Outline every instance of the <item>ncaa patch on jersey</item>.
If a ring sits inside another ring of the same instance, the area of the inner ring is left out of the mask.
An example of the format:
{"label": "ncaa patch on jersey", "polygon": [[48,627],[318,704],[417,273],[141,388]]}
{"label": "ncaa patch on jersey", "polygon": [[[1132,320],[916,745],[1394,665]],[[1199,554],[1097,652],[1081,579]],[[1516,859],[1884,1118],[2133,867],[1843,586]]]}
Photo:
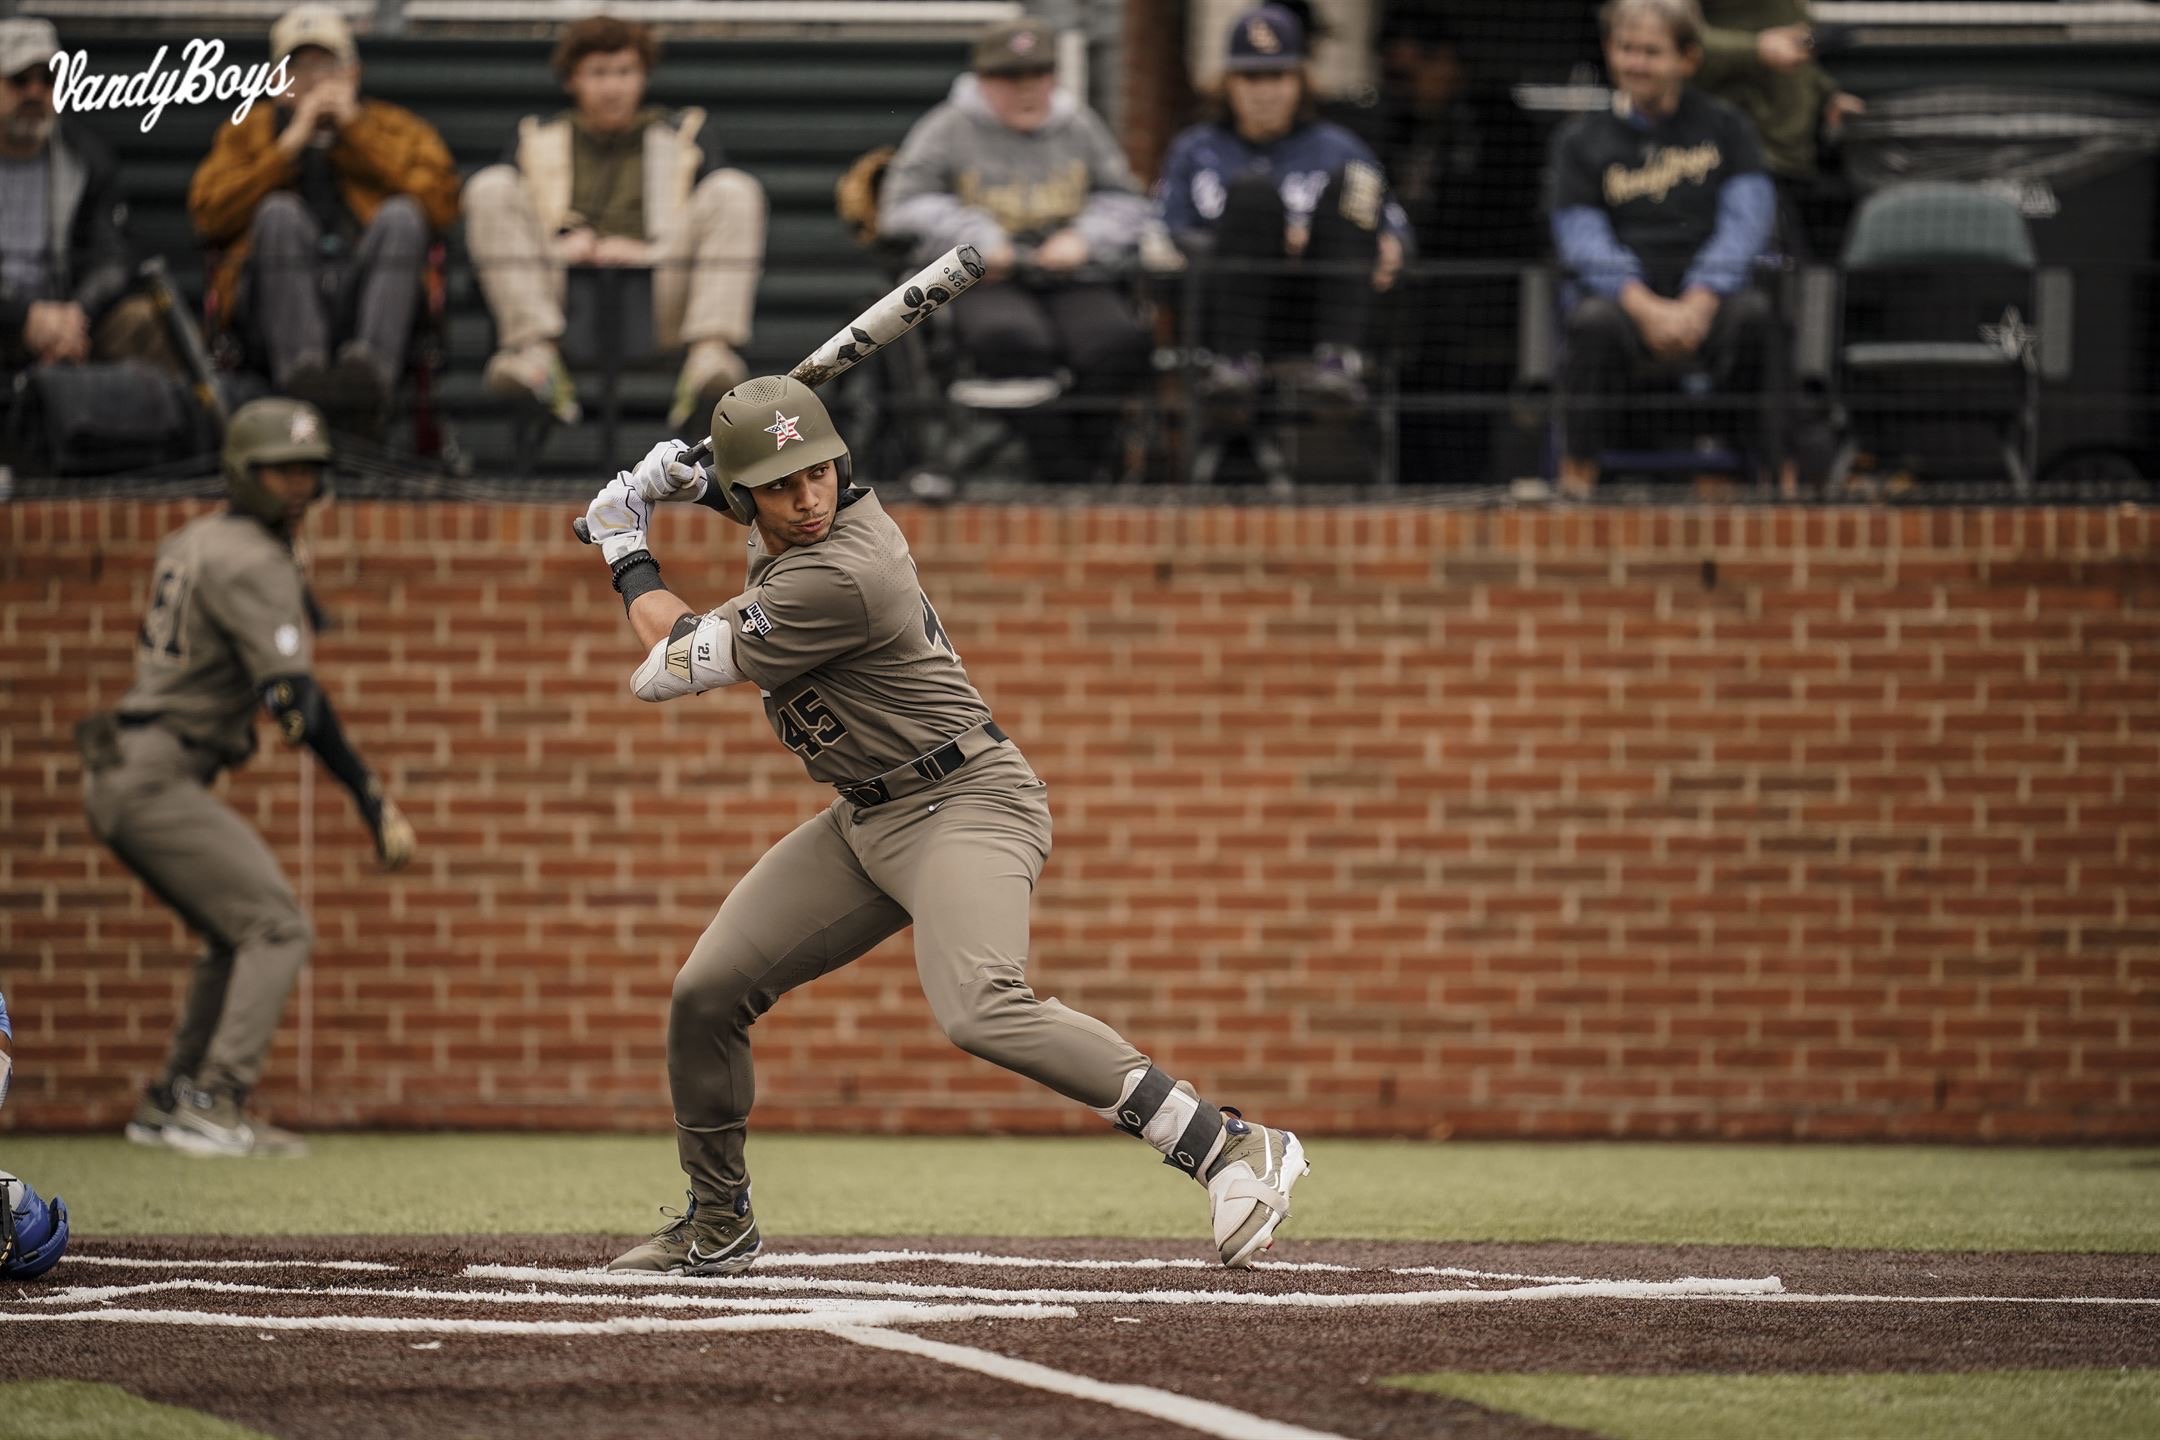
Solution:
{"label": "ncaa patch on jersey", "polygon": [[744,628],[762,636],[769,635],[774,627],[757,602],[749,602],[741,611],[741,620]]}
{"label": "ncaa patch on jersey", "polygon": [[289,657],[297,655],[300,647],[300,635],[297,626],[288,623],[278,626],[273,635],[273,643],[280,654]]}

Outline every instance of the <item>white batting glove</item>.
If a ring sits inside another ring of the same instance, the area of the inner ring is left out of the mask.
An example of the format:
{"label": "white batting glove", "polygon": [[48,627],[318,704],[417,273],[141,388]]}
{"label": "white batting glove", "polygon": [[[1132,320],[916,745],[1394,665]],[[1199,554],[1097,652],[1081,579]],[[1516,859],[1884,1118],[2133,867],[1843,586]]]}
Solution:
{"label": "white batting glove", "polygon": [[623,557],[648,548],[646,534],[651,517],[651,503],[640,496],[632,484],[629,472],[621,472],[597,493],[585,514],[591,541],[598,545],[611,566]]}
{"label": "white batting glove", "polygon": [[629,474],[639,496],[650,502],[696,501],[704,496],[709,477],[701,464],[686,463],[682,458],[692,448],[685,442],[670,438],[657,443]]}

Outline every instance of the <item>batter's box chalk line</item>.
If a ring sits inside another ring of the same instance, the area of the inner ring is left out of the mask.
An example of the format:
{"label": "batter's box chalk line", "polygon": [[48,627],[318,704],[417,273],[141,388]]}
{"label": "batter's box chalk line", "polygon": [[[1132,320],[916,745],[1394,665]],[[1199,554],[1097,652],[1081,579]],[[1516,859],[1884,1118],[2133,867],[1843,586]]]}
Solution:
{"label": "batter's box chalk line", "polygon": [[[1255,1268],[1279,1273],[1367,1276],[1380,1288],[1343,1293],[1253,1293],[1242,1289],[1126,1290],[941,1285],[779,1273],[907,1264],[986,1270],[1115,1272],[1214,1271],[1232,1286],[1241,1282],[1209,1262],[1152,1258],[1072,1260],[978,1253],[893,1250],[835,1254],[769,1254],[751,1274],[714,1278],[470,1264],[457,1276],[423,1284],[265,1284],[209,1277],[231,1271],[357,1272],[419,1279],[399,1266],[366,1261],[174,1259],[92,1255],[69,1257],[68,1266],[163,1272],[171,1278],[0,1293],[0,1324],[133,1324],[251,1332],[273,1344],[281,1333],[320,1331],[391,1335],[595,1338],[696,1333],[811,1331],[1078,1400],[1123,1409],[1222,1440],[1342,1440],[1339,1436],[1149,1386],[1111,1383],[981,1349],[930,1338],[899,1327],[983,1320],[1075,1319],[1081,1305],[1254,1306],[1289,1310],[1511,1303],[1557,1299],[1737,1303],[2157,1305],[2160,1298],[1829,1294],[1788,1293],[1778,1278],[1642,1280],[1526,1275],[1443,1266],[1368,1268],[1308,1262],[1271,1262]],[[586,1312],[581,1318],[489,1318],[364,1314],[297,1316],[154,1307],[139,1302],[182,1297],[289,1297],[508,1310],[562,1307]],[[1508,1283],[1496,1288],[1396,1289],[1411,1276]],[[403,1347],[414,1364],[426,1364],[445,1347],[441,1339]],[[591,1316],[600,1309],[650,1312]]]}

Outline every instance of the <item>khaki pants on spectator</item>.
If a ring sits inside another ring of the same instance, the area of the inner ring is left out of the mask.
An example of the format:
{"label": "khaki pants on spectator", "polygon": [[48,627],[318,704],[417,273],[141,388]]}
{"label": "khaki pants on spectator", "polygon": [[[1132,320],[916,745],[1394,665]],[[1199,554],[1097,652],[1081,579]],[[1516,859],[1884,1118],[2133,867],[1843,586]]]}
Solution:
{"label": "khaki pants on spectator", "polygon": [[[722,168],[698,183],[687,210],[655,244],[654,330],[663,349],[711,339],[739,348],[748,341],[765,242],[767,202],[761,184],[745,172]],[[498,331],[498,346],[505,350],[559,338],[563,329],[564,270],[514,166],[498,165],[481,170],[466,183],[464,203],[468,244]]]}

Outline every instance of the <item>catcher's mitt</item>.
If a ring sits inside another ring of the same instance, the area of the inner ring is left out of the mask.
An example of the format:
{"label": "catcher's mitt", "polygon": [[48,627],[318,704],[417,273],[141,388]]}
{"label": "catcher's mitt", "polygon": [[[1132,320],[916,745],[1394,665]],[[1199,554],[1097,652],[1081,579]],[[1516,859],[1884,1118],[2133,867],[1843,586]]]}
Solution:
{"label": "catcher's mitt", "polygon": [[883,179],[896,152],[895,146],[883,145],[866,152],[856,160],[835,184],[835,208],[839,218],[851,228],[858,244],[868,247],[875,245],[878,238],[879,202]]}

